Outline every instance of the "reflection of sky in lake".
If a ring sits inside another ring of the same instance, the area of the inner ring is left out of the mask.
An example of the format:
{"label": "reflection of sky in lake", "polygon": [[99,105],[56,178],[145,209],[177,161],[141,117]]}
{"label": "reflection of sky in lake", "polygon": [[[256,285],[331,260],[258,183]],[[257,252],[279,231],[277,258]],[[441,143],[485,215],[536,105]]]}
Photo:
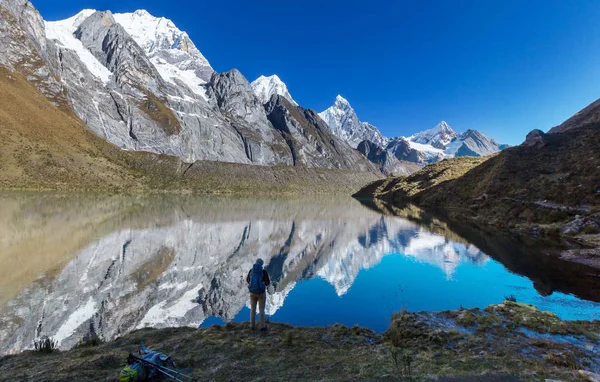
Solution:
{"label": "reflection of sky in lake", "polygon": [[[519,302],[533,304],[542,310],[554,312],[564,319],[600,319],[600,304],[581,300],[573,296],[558,292],[546,297],[540,296],[528,278],[510,273],[499,263],[493,260],[480,264],[464,262],[453,269],[452,278],[438,266],[422,262],[398,253],[393,253],[383,258],[380,263],[369,269],[361,271],[345,294],[338,296],[333,286],[320,277],[298,283],[286,298],[283,306],[271,317],[271,321],[308,326],[324,326],[338,323],[348,326],[359,325],[383,332],[389,327],[391,314],[405,308],[411,311],[437,311],[476,307],[483,308],[491,304],[502,302],[507,295],[514,295]],[[249,310],[246,306],[232,321],[239,322],[248,320]],[[203,327],[224,322],[212,317],[203,323]]]}

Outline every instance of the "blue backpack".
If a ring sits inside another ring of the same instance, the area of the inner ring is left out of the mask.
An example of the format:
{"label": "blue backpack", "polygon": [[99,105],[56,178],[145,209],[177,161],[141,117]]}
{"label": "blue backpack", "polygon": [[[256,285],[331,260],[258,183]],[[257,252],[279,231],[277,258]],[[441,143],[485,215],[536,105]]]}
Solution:
{"label": "blue backpack", "polygon": [[260,294],[265,292],[266,286],[263,277],[263,269],[262,265],[258,264],[254,264],[251,273],[250,278],[250,282],[248,288],[250,293]]}

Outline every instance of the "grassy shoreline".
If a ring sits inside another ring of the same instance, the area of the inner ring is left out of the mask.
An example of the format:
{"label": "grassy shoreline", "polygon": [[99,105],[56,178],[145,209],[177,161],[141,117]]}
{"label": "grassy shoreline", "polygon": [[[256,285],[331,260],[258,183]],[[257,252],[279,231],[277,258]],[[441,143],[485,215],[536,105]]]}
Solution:
{"label": "grassy shoreline", "polygon": [[567,380],[580,380],[579,369],[600,373],[600,321],[562,321],[552,313],[542,312],[530,305],[507,301],[482,309],[460,309],[455,311],[410,313],[402,312],[394,315],[389,329],[382,335],[368,329],[338,325],[309,328],[273,323],[267,333],[250,331],[247,323],[230,323],[205,329],[184,328],[142,329],[98,346],[80,346],[70,350],[47,354],[31,351],[0,358],[0,380],[30,379],[52,381],[75,379],[114,380],[125,363],[125,358],[143,339],[148,346],[171,355],[181,368],[193,367],[192,375],[198,380],[408,380],[428,380],[453,377],[463,380],[473,377],[485,380],[496,377],[500,380],[543,380],[547,378]]}

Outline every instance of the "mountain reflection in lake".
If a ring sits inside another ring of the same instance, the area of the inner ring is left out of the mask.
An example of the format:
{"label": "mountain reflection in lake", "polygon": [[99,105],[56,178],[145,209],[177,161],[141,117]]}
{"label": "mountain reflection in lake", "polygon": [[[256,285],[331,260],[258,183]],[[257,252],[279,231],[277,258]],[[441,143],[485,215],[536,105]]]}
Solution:
{"label": "mountain reflection in lake", "polygon": [[0,354],[18,352],[30,347],[37,336],[47,335],[57,340],[62,348],[70,348],[92,331],[107,340],[141,327],[202,326],[234,320],[246,320],[249,312],[245,275],[257,257],[263,257],[275,287],[268,296],[267,311],[273,321],[302,325],[356,324],[384,332],[394,311],[405,308],[411,311],[482,307],[502,301],[505,295],[513,294],[522,302],[532,303],[567,319],[591,319],[600,309],[600,304],[581,299],[598,292],[598,271],[562,262],[558,267],[566,272],[570,267],[579,275],[576,279],[552,276],[557,264],[542,262],[532,270],[531,261],[511,258],[512,248],[505,253],[487,242],[476,245],[489,247],[493,254],[487,254],[439,221],[422,226],[407,218],[387,216],[366,208],[352,198],[291,198],[257,199],[230,197],[164,197],[76,196],[0,193]]}

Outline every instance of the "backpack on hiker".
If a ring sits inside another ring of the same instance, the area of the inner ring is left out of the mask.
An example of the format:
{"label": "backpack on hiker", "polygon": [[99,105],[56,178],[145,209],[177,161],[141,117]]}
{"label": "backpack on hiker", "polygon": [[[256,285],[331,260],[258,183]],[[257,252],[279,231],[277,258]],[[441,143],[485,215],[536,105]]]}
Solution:
{"label": "backpack on hiker", "polygon": [[250,280],[248,287],[250,293],[259,294],[264,293],[266,289],[266,285],[264,281],[263,268],[261,264],[254,264],[251,271]]}

